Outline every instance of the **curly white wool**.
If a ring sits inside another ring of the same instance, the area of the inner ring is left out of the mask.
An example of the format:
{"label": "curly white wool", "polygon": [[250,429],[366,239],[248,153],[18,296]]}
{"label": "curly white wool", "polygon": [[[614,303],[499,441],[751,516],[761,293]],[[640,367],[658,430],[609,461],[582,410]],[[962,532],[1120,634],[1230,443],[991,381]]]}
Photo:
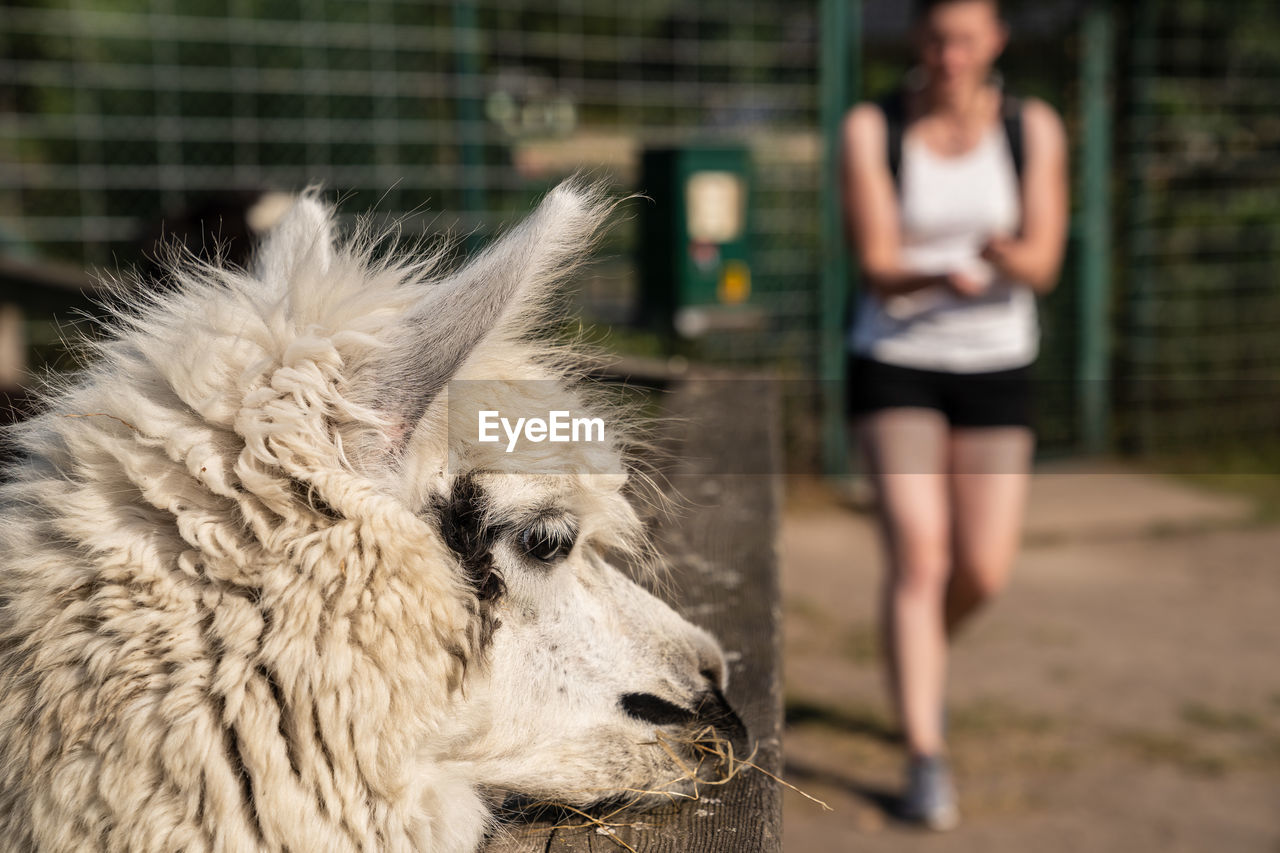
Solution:
{"label": "curly white wool", "polygon": [[[610,209],[598,190],[569,184],[552,192],[532,216],[459,271],[441,272],[439,254],[397,261],[367,237],[335,243],[332,213],[314,194],[304,195],[267,240],[252,271],[178,264],[171,290],[123,300],[90,368],[48,396],[45,410],[13,433],[22,457],[0,498],[0,849],[49,851],[472,851],[488,828],[493,803],[511,791],[584,803],[624,789],[661,786],[678,775],[644,723],[618,709],[620,694],[643,692],[689,707],[704,690],[708,671],[723,685],[724,661],[714,641],[604,562],[606,551],[644,546],[622,474],[598,475],[598,459],[572,460],[573,447],[556,446],[560,475],[530,476],[507,470],[487,446],[447,443],[447,381],[487,378],[485,406],[503,408],[504,396],[530,393],[518,380],[540,379],[559,396],[546,405],[589,407],[556,350],[529,335],[546,317],[554,284],[590,244]],[[483,523],[494,531],[485,558],[506,586],[503,599],[485,603],[441,530],[441,507],[462,475],[483,495]],[[575,520],[579,542],[561,566],[531,566],[502,532],[549,508]]]}

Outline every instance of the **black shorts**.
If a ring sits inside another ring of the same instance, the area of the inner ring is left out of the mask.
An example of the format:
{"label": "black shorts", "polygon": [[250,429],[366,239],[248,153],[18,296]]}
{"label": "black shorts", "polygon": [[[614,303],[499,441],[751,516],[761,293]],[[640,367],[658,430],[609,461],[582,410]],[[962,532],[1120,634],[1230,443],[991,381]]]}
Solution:
{"label": "black shorts", "polygon": [[889,408],[910,407],[934,409],[944,414],[951,426],[958,427],[1033,426],[1031,366],[991,372],[963,373],[918,369],[891,365],[865,357],[853,356],[848,363],[847,391],[848,413],[852,418]]}

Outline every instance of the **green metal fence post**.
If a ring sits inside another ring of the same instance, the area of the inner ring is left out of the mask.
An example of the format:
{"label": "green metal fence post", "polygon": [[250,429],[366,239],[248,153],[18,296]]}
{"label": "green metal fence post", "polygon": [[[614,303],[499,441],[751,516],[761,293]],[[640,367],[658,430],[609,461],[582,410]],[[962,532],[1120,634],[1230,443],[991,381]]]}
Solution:
{"label": "green metal fence post", "polygon": [[1148,160],[1152,148],[1155,125],[1153,82],[1157,73],[1159,54],[1157,42],[1161,0],[1137,0],[1130,12],[1131,19],[1128,67],[1130,114],[1127,120],[1129,185],[1127,256],[1127,299],[1125,325],[1122,331],[1127,367],[1125,402],[1130,422],[1125,437],[1128,451],[1140,451],[1153,433],[1149,375],[1155,364],[1155,277],[1154,261],[1156,213]]}
{"label": "green metal fence post", "polygon": [[860,86],[857,76],[860,68],[862,0],[821,0],[821,127],[824,155],[821,190],[822,236],[822,268],[820,298],[820,356],[819,375],[822,392],[823,471],[828,476],[842,475],[848,471],[847,447],[844,417],[844,319],[849,287],[849,263],[842,225],[840,190],[841,122]]}
{"label": "green metal fence post", "polygon": [[1112,124],[1110,98],[1112,82],[1114,11],[1109,0],[1094,0],[1084,12],[1081,24],[1081,110],[1084,128],[1081,175],[1082,255],[1079,270],[1079,354],[1077,368],[1081,442],[1085,452],[1096,453],[1106,450],[1110,442],[1110,323],[1112,246],[1111,187],[1112,157]]}

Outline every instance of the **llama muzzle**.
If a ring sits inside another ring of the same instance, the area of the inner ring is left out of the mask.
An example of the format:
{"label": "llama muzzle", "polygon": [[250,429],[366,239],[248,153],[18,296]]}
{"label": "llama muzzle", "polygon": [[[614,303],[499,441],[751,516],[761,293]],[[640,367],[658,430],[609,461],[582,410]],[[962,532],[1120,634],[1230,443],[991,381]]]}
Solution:
{"label": "llama muzzle", "polygon": [[732,745],[735,756],[742,757],[748,753],[750,740],[747,728],[717,685],[712,685],[709,691],[702,696],[698,704],[692,725],[697,729],[713,728],[717,736],[726,740]]}

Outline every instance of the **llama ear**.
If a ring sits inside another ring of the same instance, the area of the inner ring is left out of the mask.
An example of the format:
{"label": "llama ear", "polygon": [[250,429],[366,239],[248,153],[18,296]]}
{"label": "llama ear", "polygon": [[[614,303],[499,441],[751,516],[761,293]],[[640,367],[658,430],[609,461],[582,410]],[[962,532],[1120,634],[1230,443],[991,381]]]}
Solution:
{"label": "llama ear", "polygon": [[334,225],[331,210],[309,191],[301,195],[268,234],[257,254],[254,271],[258,278],[267,282],[289,281],[302,263],[312,263],[320,273],[328,269],[334,257]]}
{"label": "llama ear", "polygon": [[493,334],[520,334],[536,321],[536,315],[545,311],[547,290],[573,268],[591,246],[608,213],[609,203],[599,188],[567,181],[551,191],[528,218],[486,248],[476,259],[434,287],[406,320],[404,343],[396,347],[392,365],[384,365],[377,382],[396,391],[379,395],[384,402],[393,401],[406,426],[405,441],[431,404],[472,354]]}

